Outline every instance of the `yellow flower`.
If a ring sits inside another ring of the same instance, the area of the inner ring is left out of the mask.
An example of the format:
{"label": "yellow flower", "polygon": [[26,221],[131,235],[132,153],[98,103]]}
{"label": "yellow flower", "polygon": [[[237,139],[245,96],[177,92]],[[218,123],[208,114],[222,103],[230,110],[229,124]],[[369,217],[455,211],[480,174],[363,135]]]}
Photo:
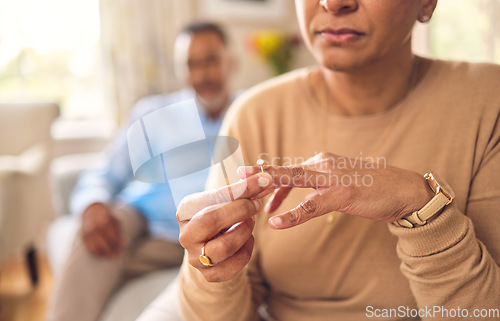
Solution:
{"label": "yellow flower", "polygon": [[274,30],[266,30],[251,34],[248,40],[248,45],[252,51],[264,61],[270,64],[277,75],[285,72],[289,69],[289,65],[293,55],[293,50],[300,42],[297,36],[290,36],[280,31]]}
{"label": "yellow flower", "polygon": [[285,37],[282,33],[275,31],[265,31],[256,35],[256,44],[258,51],[261,56],[267,57],[271,56],[280,50]]}

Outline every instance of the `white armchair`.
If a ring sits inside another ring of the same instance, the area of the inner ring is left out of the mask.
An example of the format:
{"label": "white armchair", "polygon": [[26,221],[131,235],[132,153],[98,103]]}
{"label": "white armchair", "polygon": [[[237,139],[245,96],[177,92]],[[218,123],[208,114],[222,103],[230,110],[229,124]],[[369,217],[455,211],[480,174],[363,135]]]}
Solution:
{"label": "white armchair", "polygon": [[32,282],[36,285],[38,278],[36,263],[35,248],[36,244],[43,244],[45,229],[53,218],[53,211],[48,177],[52,143],[50,129],[53,122],[59,115],[59,109],[56,104],[45,102],[19,102],[15,103],[0,103],[0,264],[13,255],[21,253],[26,254]]}

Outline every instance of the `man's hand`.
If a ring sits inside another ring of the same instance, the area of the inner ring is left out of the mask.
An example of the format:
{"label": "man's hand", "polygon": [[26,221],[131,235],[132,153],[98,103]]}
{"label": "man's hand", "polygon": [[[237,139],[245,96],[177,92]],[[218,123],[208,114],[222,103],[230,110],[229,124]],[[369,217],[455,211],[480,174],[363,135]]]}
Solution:
{"label": "man's hand", "polygon": [[121,231],[119,222],[112,214],[109,207],[107,205],[100,203],[94,203],[85,210],[82,216],[82,236],[83,242],[87,250],[94,256],[110,258],[118,258],[126,245],[126,243]]}

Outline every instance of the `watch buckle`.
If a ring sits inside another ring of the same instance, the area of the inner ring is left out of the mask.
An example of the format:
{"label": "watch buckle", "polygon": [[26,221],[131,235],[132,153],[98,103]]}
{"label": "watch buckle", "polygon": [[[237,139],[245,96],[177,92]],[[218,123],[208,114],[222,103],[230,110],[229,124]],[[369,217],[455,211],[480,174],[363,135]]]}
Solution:
{"label": "watch buckle", "polygon": [[443,189],[442,189],[440,185],[438,185],[436,189],[436,194],[441,193],[446,197],[447,197],[448,201],[446,204],[446,206],[450,204],[453,200],[453,197]]}

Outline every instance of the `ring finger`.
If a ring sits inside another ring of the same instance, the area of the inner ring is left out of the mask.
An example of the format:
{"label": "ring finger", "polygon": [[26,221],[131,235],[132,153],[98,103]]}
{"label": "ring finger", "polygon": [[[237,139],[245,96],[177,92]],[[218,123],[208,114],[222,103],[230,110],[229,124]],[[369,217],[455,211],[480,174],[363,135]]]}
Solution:
{"label": "ring finger", "polygon": [[254,218],[249,218],[244,221],[236,224],[222,234],[211,240],[205,243],[200,245],[200,249],[198,254],[191,258],[191,264],[200,267],[205,267],[200,260],[200,256],[202,253],[202,247],[205,246],[204,253],[211,263],[215,265],[226,260],[231,257],[242,248],[251,236],[255,222]]}

